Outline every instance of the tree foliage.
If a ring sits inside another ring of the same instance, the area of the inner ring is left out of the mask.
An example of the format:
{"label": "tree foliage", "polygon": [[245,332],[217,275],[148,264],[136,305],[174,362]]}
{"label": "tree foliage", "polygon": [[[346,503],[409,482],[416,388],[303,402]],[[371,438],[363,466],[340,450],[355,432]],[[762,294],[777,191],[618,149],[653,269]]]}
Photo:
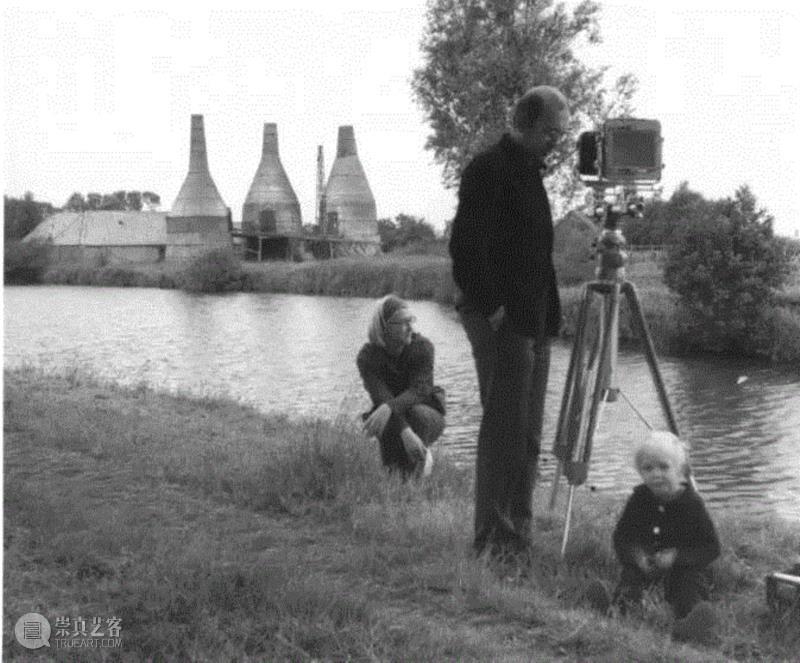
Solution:
{"label": "tree foliage", "polygon": [[74,192],[64,205],[64,210],[77,211],[111,210],[124,211],[141,211],[143,207],[156,208],[160,205],[160,196],[154,192],[146,191],[129,191],[122,190],[107,194],[101,194],[94,192],[87,193],[85,198],[81,192]]}
{"label": "tree foliage", "polygon": [[384,218],[378,220],[378,229],[382,251],[387,252],[416,243],[422,243],[434,241],[437,237],[434,228],[424,219],[400,213],[394,219]]}
{"label": "tree foliage", "polygon": [[53,206],[49,203],[36,201],[31,192],[26,192],[22,199],[4,196],[4,240],[8,241],[22,238],[32,231],[46,216],[54,211]]}
{"label": "tree foliage", "polygon": [[181,287],[188,292],[198,292],[209,293],[241,290],[247,279],[247,274],[243,271],[240,260],[229,247],[209,251],[191,260],[182,272],[180,277]]}
{"label": "tree foliage", "polygon": [[[552,0],[430,0],[427,16],[427,24],[421,43],[423,66],[413,72],[412,90],[433,131],[425,145],[443,167],[443,181],[448,188],[456,185],[462,169],[475,154],[499,137],[508,124],[511,109],[518,98],[532,86],[543,84],[558,87],[569,100],[574,130],[596,126],[611,114],[630,114],[630,101],[636,89],[636,79],[630,75],[619,77],[610,92],[602,86],[607,67],[592,68],[582,63],[576,55],[575,47],[601,42],[598,22],[599,6],[590,0],[584,0],[570,12],[562,3],[555,5]],[[558,189],[563,195],[573,192],[578,182],[572,173],[576,149],[573,140],[566,138],[553,155],[559,169]]]}
{"label": "tree foliage", "polygon": [[674,242],[669,248],[664,271],[664,282],[678,294],[680,306],[685,315],[686,335],[699,347],[716,351],[752,354],[761,346],[769,346],[769,339],[759,338],[769,332],[763,324],[773,303],[776,290],[783,285],[790,272],[790,258],[783,242],[774,236],[771,216],[763,209],[759,209],[756,198],[747,186],[741,186],[732,198],[709,202],[687,195],[681,196],[683,218],[676,219]]}
{"label": "tree foliage", "polygon": [[9,285],[16,285],[40,283],[43,275],[50,265],[51,249],[51,243],[40,241],[23,241],[16,239],[4,242],[4,284]]}
{"label": "tree foliage", "polygon": [[642,216],[638,218],[626,217],[624,223],[624,233],[629,245],[668,245],[674,242],[686,220],[712,213],[715,204],[689,188],[688,182],[682,181],[668,201],[658,199],[649,201],[645,204]]}

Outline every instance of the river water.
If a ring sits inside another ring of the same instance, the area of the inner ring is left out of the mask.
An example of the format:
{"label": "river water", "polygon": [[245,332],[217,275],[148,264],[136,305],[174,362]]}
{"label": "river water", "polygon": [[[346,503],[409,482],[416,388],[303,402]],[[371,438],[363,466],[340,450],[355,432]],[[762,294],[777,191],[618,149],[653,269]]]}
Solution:
{"label": "river water", "polygon": [[[174,290],[50,286],[4,288],[4,360],[6,368],[26,364],[61,370],[77,367],[124,384],[145,384],[163,390],[227,396],[265,411],[325,417],[355,417],[370,406],[355,369],[354,358],[365,340],[374,300],[252,293],[193,295]],[[772,368],[748,361],[669,358],[659,362],[681,432],[690,441],[696,481],[707,502],[752,513],[774,512],[788,518],[800,520],[800,371]],[[618,385],[625,397],[605,407],[593,450],[588,486],[596,491],[625,495],[638,479],[630,464],[631,447],[646,429],[633,407],[654,427],[666,429],[646,362],[638,352],[621,352],[618,363]],[[476,379],[468,342],[452,309],[429,302],[412,302],[417,327],[436,347],[435,381],[447,390],[448,426],[437,446],[460,463],[472,463],[480,414]],[[543,484],[551,481],[554,463],[550,454],[570,350],[566,343],[554,345],[541,467]]]}

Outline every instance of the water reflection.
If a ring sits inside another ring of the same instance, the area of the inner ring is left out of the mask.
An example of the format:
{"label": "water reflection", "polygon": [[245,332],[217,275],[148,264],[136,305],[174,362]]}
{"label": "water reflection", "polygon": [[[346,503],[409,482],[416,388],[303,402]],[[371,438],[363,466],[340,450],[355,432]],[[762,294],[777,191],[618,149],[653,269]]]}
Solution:
{"label": "water reflection", "polygon": [[[265,411],[280,411],[299,415],[355,417],[369,405],[353,361],[364,340],[375,301],[368,299],[236,293],[222,296],[200,296],[167,290],[61,287],[5,288],[5,362],[8,367],[28,362],[56,368],[81,366],[99,375],[126,384],[144,383],[163,389],[227,395]],[[741,361],[666,360],[661,361],[662,374],[682,431],[690,441],[697,480],[708,501],[757,512],[772,509],[800,518],[800,375]],[[647,429],[641,418],[657,428],[665,425],[645,360],[637,353],[622,352],[618,361],[617,384],[625,397],[605,407],[595,444],[588,484],[600,492],[625,493],[638,480],[630,464],[630,449]],[[436,381],[448,391],[448,427],[439,444],[461,462],[472,462],[480,413],[477,383],[468,341],[452,309],[428,302],[414,302],[417,328],[432,340],[436,349]],[[570,349],[560,343],[555,346],[546,408],[543,477],[545,484],[551,477],[553,462],[550,454]]]}
{"label": "water reflection", "polygon": [[791,497],[784,488],[795,480],[800,470],[797,455],[800,450],[800,410],[798,401],[800,381],[795,373],[778,374],[752,363],[742,361],[734,364],[710,365],[688,361],[676,367],[681,386],[677,398],[686,435],[693,443],[693,462],[706,471],[697,479],[709,495],[709,501],[723,501],[721,495],[737,494],[745,501],[750,494],[782,501]]}

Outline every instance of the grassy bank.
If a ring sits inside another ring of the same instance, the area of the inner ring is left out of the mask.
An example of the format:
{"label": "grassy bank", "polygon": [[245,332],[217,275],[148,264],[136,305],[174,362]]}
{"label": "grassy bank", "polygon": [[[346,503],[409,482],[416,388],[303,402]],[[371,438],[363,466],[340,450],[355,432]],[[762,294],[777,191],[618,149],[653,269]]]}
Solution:
{"label": "grassy bank", "polygon": [[[640,612],[623,618],[599,617],[586,609],[580,590],[593,577],[612,583],[616,574],[608,533],[620,504],[600,499],[579,499],[567,561],[557,561],[561,527],[537,504],[536,561],[531,579],[499,579],[468,554],[471,523],[472,475],[439,457],[433,476],[423,485],[402,485],[383,476],[375,451],[347,421],[325,422],[265,416],[232,402],[175,396],[99,383],[78,373],[56,376],[25,369],[5,373],[5,454],[4,659],[23,660],[29,655],[14,641],[13,624],[22,613],[122,618],[122,648],[94,654],[112,660],[387,660],[442,661],[531,660],[656,661],[790,660],[800,646],[798,621],[771,616],[763,603],[763,574],[787,566],[800,546],[800,530],[781,523],[715,512],[725,553],[716,566],[715,604],[721,622],[718,648],[697,648],[670,642],[668,610],[657,595]],[[69,658],[54,648],[49,653],[59,661]]]}
{"label": "grassy bank", "polygon": [[[236,281],[236,290],[314,295],[378,297],[393,291],[406,299],[431,300],[451,305],[454,300],[454,288],[450,274],[449,260],[441,256],[411,255],[383,255],[370,258],[342,258],[331,260],[299,262],[268,261],[259,263],[241,262],[240,267],[245,277]],[[151,264],[132,264],[124,266],[99,266],[77,263],[52,264],[43,274],[42,282],[50,284],[90,285],[127,287],[181,288],[186,286],[184,276],[186,265],[179,262],[164,262]]]}

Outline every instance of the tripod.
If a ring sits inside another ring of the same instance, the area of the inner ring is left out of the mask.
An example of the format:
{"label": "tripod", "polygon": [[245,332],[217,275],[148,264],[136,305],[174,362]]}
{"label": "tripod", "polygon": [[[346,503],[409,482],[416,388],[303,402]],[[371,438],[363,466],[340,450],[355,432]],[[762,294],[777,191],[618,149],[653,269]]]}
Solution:
{"label": "tripod", "polygon": [[594,436],[599,424],[604,403],[616,401],[620,391],[614,382],[617,358],[619,313],[621,294],[627,300],[634,325],[642,340],[644,353],[663,413],[671,431],[678,436],[678,428],[659,369],[651,337],[643,316],[638,296],[633,284],[625,280],[625,239],[617,226],[622,214],[613,210],[610,204],[603,208],[604,225],[597,242],[597,279],[586,284],[583,295],[562,399],[553,451],[557,461],[550,502],[550,511],[555,508],[561,473],[565,476],[569,485],[569,491],[561,552],[563,559],[568,539],[575,488],[586,481]]}

